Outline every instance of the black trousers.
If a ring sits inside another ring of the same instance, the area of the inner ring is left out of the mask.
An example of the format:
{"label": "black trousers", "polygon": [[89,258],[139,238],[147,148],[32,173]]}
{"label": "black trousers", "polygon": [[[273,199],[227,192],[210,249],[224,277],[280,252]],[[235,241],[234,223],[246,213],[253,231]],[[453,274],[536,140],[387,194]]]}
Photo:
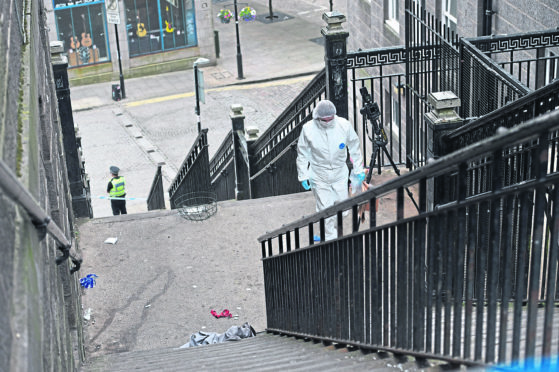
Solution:
{"label": "black trousers", "polygon": [[126,200],[111,200],[111,206],[113,213],[113,215],[126,214],[127,214],[126,205]]}

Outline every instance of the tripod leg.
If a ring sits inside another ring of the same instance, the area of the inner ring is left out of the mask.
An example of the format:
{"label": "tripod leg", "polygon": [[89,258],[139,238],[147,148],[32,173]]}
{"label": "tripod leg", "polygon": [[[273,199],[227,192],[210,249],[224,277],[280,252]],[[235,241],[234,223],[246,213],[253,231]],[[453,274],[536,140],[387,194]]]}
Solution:
{"label": "tripod leg", "polygon": [[[400,176],[400,172],[389,153],[388,152],[385,145],[382,146],[382,147],[385,154],[397,175]],[[420,209],[417,203],[414,198],[412,193],[407,186],[405,189],[407,193],[417,210],[420,211]]]}
{"label": "tripod leg", "polygon": [[[371,177],[374,170],[375,164],[377,158],[377,156],[379,160],[378,165],[379,163],[378,171],[380,175],[381,170],[380,165],[380,148],[377,143],[373,143],[373,150],[371,155],[370,162],[368,170],[368,174],[366,180],[368,182],[370,182]],[[364,207],[359,208],[358,217],[358,221],[357,225],[359,226],[361,222],[365,219],[365,214]]]}

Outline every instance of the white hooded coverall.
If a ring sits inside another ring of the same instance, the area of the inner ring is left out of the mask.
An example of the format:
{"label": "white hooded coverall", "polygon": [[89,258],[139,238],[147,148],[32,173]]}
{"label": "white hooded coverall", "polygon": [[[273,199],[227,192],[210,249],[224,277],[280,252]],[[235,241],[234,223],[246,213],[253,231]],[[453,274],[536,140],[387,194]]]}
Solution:
{"label": "white hooded coverall", "polygon": [[[355,174],[363,173],[363,163],[359,139],[349,121],[336,115],[330,122],[325,123],[316,118],[304,124],[297,145],[298,156],[296,161],[299,181],[309,180],[316,202],[316,212],[320,211],[333,205],[337,202],[348,198],[348,186],[349,170],[346,163],[348,149],[352,160]],[[336,216],[325,219],[325,239],[329,240],[337,238]]]}

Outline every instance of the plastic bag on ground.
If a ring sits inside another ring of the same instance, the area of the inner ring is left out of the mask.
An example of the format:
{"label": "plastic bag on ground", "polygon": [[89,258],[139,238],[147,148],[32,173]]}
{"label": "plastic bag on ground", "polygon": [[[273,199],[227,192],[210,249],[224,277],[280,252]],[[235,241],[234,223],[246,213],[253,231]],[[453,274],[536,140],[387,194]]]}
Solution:
{"label": "plastic bag on ground", "polygon": [[213,332],[208,333],[200,331],[191,335],[189,342],[179,347],[181,348],[185,348],[198,346],[211,344],[222,343],[228,341],[236,341],[241,339],[255,336],[256,334],[255,330],[247,322],[240,326],[233,326],[228,329],[225,333],[221,334]]}

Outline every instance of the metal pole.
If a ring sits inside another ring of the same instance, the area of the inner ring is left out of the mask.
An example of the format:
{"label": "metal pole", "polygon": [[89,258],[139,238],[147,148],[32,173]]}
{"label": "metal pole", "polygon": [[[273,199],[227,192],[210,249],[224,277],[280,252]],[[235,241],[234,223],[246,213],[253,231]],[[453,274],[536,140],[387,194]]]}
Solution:
{"label": "metal pole", "polygon": [[332,13],[333,9],[333,0],[330,0],[329,2],[330,6],[330,10]]}
{"label": "metal pole", "polygon": [[243,73],[242,62],[242,58],[240,42],[239,31],[239,20],[237,6],[237,0],[234,0],[235,20],[236,33],[237,51],[237,63],[238,75],[238,79],[244,79]]}
{"label": "metal pole", "polygon": [[269,18],[272,23],[274,19],[279,17],[273,14],[272,4],[272,0],[269,0],[269,15],[265,17],[268,18]]}
{"label": "metal pole", "polygon": [[195,94],[196,102],[195,111],[197,118],[197,123],[198,133],[202,132],[201,131],[200,109],[199,94],[198,70],[198,67],[196,63],[194,65],[194,74],[195,90]]}
{"label": "metal pole", "polygon": [[34,223],[42,223],[46,226],[46,231],[62,246],[69,249],[72,245],[59,227],[42,209],[29,192],[11,171],[3,161],[0,161],[0,188],[9,198],[18,203],[27,211]]}
{"label": "metal pole", "polygon": [[126,98],[124,82],[123,73],[122,74],[121,56],[119,42],[119,38],[117,24],[114,24],[116,40],[118,59],[119,67],[120,79],[121,97],[122,99]]}

